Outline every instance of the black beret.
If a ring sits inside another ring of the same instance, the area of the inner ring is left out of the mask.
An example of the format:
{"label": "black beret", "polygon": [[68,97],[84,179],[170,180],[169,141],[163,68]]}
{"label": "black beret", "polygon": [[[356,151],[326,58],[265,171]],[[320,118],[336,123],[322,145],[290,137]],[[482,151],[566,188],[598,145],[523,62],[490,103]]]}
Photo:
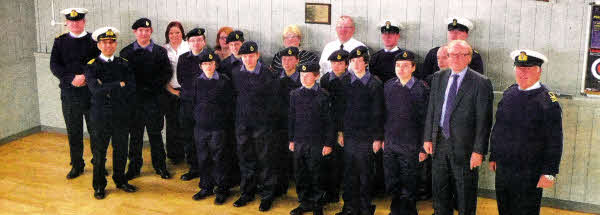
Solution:
{"label": "black beret", "polygon": [[410,61],[415,62],[415,54],[413,52],[407,51],[406,50],[399,53],[394,57],[395,62],[396,61]]}
{"label": "black beret", "polygon": [[133,23],[132,28],[134,30],[135,30],[140,27],[152,27],[152,25],[151,20],[150,20],[147,18],[140,18]]}
{"label": "black beret", "polygon": [[296,71],[303,72],[319,72],[320,68],[319,64],[316,62],[311,62],[313,61],[302,64],[297,65],[296,70]]}
{"label": "black beret", "polygon": [[226,39],[226,43],[228,43],[236,41],[244,42],[244,35],[242,31],[239,31],[237,30],[230,33],[229,34]]}
{"label": "black beret", "polygon": [[238,52],[238,55],[247,54],[256,53],[258,50],[258,46],[256,43],[256,42],[251,41],[247,41],[242,44]]}
{"label": "black beret", "polygon": [[218,62],[218,55],[216,55],[211,51],[204,51],[198,56],[198,60],[200,64],[204,62],[208,62],[213,61]]}
{"label": "black beret", "polygon": [[201,28],[195,28],[193,29],[186,34],[186,39],[189,39],[190,37],[199,36],[203,36],[205,32],[205,29]]}
{"label": "black beret", "polygon": [[299,51],[300,50],[296,47],[289,47],[284,49],[279,52],[280,56],[293,56],[298,57]]}
{"label": "black beret", "polygon": [[349,52],[346,51],[342,49],[339,49],[331,54],[328,58],[329,61],[339,62],[340,61],[346,61],[346,63],[349,59]]}
{"label": "black beret", "polygon": [[366,63],[367,62],[368,62],[370,57],[369,56],[369,52],[367,47],[365,46],[360,46],[358,47],[357,47],[350,52],[349,59],[351,59],[359,57],[363,57]]}

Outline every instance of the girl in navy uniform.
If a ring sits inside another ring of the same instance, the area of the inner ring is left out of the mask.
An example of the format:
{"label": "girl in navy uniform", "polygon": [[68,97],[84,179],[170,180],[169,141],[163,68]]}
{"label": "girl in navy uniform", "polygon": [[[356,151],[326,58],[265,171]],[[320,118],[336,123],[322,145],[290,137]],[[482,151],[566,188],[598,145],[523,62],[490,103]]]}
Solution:
{"label": "girl in navy uniform", "polygon": [[382,148],[384,151],[383,162],[385,178],[385,183],[387,192],[392,195],[391,210],[391,215],[402,214],[417,215],[416,203],[417,173],[418,153],[424,149],[421,146],[423,133],[424,117],[426,112],[429,92],[429,88],[425,82],[415,78],[412,75],[416,68],[415,55],[409,51],[403,51],[395,56],[395,69],[396,77],[389,80],[385,83],[384,90],[386,116],[384,128],[385,130],[385,140]]}

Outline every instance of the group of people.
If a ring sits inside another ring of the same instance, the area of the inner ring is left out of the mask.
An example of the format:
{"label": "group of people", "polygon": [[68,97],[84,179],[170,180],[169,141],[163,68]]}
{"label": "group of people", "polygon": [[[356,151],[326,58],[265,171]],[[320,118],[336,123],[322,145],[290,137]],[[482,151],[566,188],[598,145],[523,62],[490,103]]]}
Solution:
{"label": "group of people", "polygon": [[[465,18],[451,17],[448,21],[448,43],[430,50],[423,63],[418,63],[416,53],[397,47],[403,25],[387,19],[380,26],[383,49],[371,55],[368,47],[353,37],[355,26],[351,17],[341,16],[335,25],[338,39],[325,45],[319,60],[317,54],[300,48],[302,34],[296,25],[286,26],[283,35],[284,49],[276,53],[270,66],[262,60],[259,44],[244,40],[244,32],[227,27],[219,28],[215,49],[207,48],[205,28],[194,28],[186,33],[180,22],[168,23],[165,33],[166,45],[156,45],[151,38],[153,31],[151,19],[140,18],[131,25],[136,40],[115,54],[120,31],[113,27],[103,27],[90,34],[85,31],[86,8],[68,8],[63,11],[69,32],[56,37],[52,48],[50,68],[60,82],[62,109],[67,128],[72,168],[66,178],[71,179],[83,174],[83,120],[86,120],[91,138],[94,198],[104,199],[108,173],[105,168],[106,154],[109,143],[113,146],[113,180],[117,188],[129,193],[138,189],[128,181],[140,176],[144,128],[148,133],[153,168],[162,179],[171,178],[166,162],[167,156],[173,164],[186,160],[190,170],[181,176],[182,181],[200,177],[199,190],[192,198],[197,201],[216,194],[215,204],[226,203],[232,187],[239,185],[241,196],[232,204],[236,207],[246,206],[258,193],[261,198],[259,210],[268,212],[276,198],[286,194],[291,178],[295,181],[299,204],[289,214],[298,215],[307,212],[323,214],[323,205],[338,201],[342,189],[343,208],[339,215],[374,214],[376,208],[371,201],[379,186],[392,196],[391,214],[416,214],[417,186],[432,188],[435,214],[476,214],[479,167],[489,151],[489,168],[496,173],[496,188],[499,214],[539,214],[542,190],[553,185],[562,153],[562,130],[561,109],[556,96],[540,83],[541,65],[549,60],[544,55],[530,50],[517,50],[509,54],[514,61],[516,83],[505,90],[497,109],[494,127],[492,82],[485,76],[481,57],[466,41],[473,24]],[[419,181],[419,162],[431,161],[431,176]],[[161,134],[166,119],[166,151]]]}

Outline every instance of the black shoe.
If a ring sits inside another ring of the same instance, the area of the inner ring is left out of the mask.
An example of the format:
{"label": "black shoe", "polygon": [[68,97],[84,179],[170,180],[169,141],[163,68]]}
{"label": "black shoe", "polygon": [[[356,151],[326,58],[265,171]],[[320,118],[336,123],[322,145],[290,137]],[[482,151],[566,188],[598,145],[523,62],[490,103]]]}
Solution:
{"label": "black shoe", "polygon": [[180,164],[183,160],[184,159],[169,159],[169,161],[172,165],[176,165]]}
{"label": "black shoe", "polygon": [[301,204],[301,205],[294,209],[290,212],[290,215],[301,215],[306,212],[310,212],[312,209],[312,208],[305,206]]}
{"label": "black shoe", "polygon": [[239,199],[234,202],[233,205],[235,207],[240,207],[244,206],[250,202],[254,200],[254,196],[244,195],[242,195]]}
{"label": "black shoe", "polygon": [[214,203],[217,205],[221,205],[224,204],[229,196],[229,192],[227,191],[228,192],[217,193],[216,196]]}
{"label": "black shoe", "polygon": [[215,193],[211,190],[213,189],[202,189],[202,190],[193,195],[192,199],[197,201],[203,199],[204,199],[209,196],[214,194]]}
{"label": "black shoe", "polygon": [[117,188],[129,193],[132,193],[137,191],[137,187],[134,186],[130,184],[126,183],[122,184],[116,186]]}
{"label": "black shoe", "polygon": [[264,212],[269,210],[271,209],[273,200],[265,199],[263,200],[261,200],[261,202],[259,206],[259,211],[260,211]]}
{"label": "black shoe", "polygon": [[131,169],[126,172],[125,177],[127,180],[131,180],[140,176],[140,171],[138,170],[131,170]]}
{"label": "black shoe", "polygon": [[105,168],[104,174],[105,176],[109,176],[109,174],[107,170]]}
{"label": "black shoe", "polygon": [[191,179],[197,178],[199,177],[199,173],[193,172],[188,172],[184,174],[180,177],[181,180],[186,181],[193,180]]}
{"label": "black shoe", "polygon": [[171,174],[165,169],[160,169],[162,170],[156,170],[156,174],[161,176],[162,179],[169,179],[171,178]]}
{"label": "black shoe", "polygon": [[323,212],[323,208],[321,207],[315,207],[313,210],[313,215],[321,215],[325,214]]}
{"label": "black shoe", "polygon": [[95,190],[94,195],[95,198],[99,200],[104,199],[106,194],[105,195],[105,190],[106,189],[103,188]]}
{"label": "black shoe", "polygon": [[332,203],[336,203],[340,201],[339,194],[335,194],[327,193],[323,196],[323,201],[325,204]]}
{"label": "black shoe", "polygon": [[80,168],[76,167],[72,167],[72,168],[69,173],[68,173],[66,177],[67,179],[71,179],[75,178],[79,176],[83,173],[84,169],[83,167]]}

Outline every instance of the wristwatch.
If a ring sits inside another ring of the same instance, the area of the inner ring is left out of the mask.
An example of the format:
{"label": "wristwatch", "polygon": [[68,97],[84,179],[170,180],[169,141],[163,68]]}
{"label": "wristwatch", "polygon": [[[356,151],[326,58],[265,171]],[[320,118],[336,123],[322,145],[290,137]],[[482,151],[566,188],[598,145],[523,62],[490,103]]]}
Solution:
{"label": "wristwatch", "polygon": [[552,181],[556,178],[554,176],[550,175],[543,175],[547,178],[545,179],[552,180]]}

